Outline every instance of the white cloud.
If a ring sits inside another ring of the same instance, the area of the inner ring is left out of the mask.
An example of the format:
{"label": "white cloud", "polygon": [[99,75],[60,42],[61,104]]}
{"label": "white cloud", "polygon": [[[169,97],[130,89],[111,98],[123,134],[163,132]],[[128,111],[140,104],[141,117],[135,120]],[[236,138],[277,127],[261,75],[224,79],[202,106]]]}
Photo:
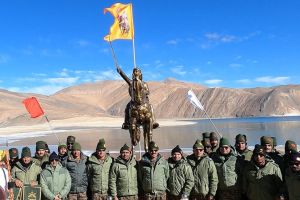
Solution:
{"label": "white cloud", "polygon": [[177,45],[178,44],[178,40],[170,40],[166,42],[168,43],[166,44],[171,45]]}
{"label": "white cloud", "polygon": [[290,77],[275,77],[269,76],[265,76],[263,77],[259,77],[254,80],[257,82],[269,83],[276,84],[283,84],[287,83],[290,79]]}
{"label": "white cloud", "polygon": [[89,41],[82,39],[79,40],[75,42],[78,46],[82,47],[86,47],[90,45],[91,43]]}
{"label": "white cloud", "polygon": [[215,85],[219,84],[219,83],[223,82],[223,80],[217,79],[212,79],[204,81],[206,84]]}
{"label": "white cloud", "polygon": [[60,77],[56,78],[50,78],[44,79],[44,83],[45,82],[52,84],[56,84],[69,85],[76,83],[79,79],[79,77],[70,77],[62,78],[64,77]]}
{"label": "white cloud", "polygon": [[186,74],[188,72],[185,71],[183,66],[177,66],[173,68],[170,70],[174,73],[182,76]]}
{"label": "white cloud", "polygon": [[251,82],[251,80],[247,79],[239,79],[241,80],[236,80],[237,83],[244,84],[250,84]]}

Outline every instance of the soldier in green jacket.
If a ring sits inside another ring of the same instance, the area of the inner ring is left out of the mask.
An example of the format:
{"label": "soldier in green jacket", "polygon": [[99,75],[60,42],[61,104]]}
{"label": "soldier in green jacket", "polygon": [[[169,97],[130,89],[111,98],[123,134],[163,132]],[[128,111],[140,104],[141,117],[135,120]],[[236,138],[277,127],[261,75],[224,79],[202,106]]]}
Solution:
{"label": "soldier in green jacket", "polygon": [[50,164],[46,166],[46,168],[42,171],[41,176],[41,184],[43,196],[44,196],[46,200],[59,200],[66,199],[71,187],[71,178],[69,173],[68,170],[61,165],[60,162],[59,156],[54,152],[49,156],[49,160]]}
{"label": "soldier in green jacket", "polygon": [[219,138],[217,133],[213,132],[210,133],[210,138],[211,148],[212,152],[216,152],[219,147]]}
{"label": "soldier in green jacket", "polygon": [[158,152],[159,148],[155,142],[151,141],[149,145],[149,152],[143,155],[141,160],[139,164],[138,177],[142,188],[143,198],[145,200],[166,200],[167,181],[169,177],[169,167],[167,162]]}
{"label": "soldier in green jacket", "polygon": [[290,160],[289,167],[286,171],[285,176],[285,187],[287,188],[288,198],[290,200],[299,200],[300,198],[300,191],[299,193],[300,185],[300,154],[298,151],[297,153],[293,153]]}
{"label": "soldier in green jacket", "polygon": [[214,153],[211,156],[215,164],[217,170],[219,183],[218,182],[217,197],[218,200],[240,200],[242,192],[241,191],[241,160],[237,157],[235,152],[233,148],[232,148],[228,139],[223,137],[220,141],[219,149]]}
{"label": "soldier in green jacket", "polygon": [[235,142],[235,146],[237,153],[237,155],[241,157],[242,159],[246,161],[250,161],[252,156],[252,151],[248,149],[247,143],[247,139],[246,135],[241,134],[237,134],[239,135],[236,135]]}
{"label": "soldier in green jacket", "polygon": [[31,184],[29,185],[34,186],[38,185],[39,181],[39,176],[41,172],[41,167],[33,161],[31,155],[31,151],[28,147],[24,147],[22,150],[21,157],[20,161],[16,163],[16,164],[15,168],[14,166],[11,173],[13,181],[15,182],[16,187],[23,187],[25,183],[26,184]]}
{"label": "soldier in green jacket", "polygon": [[81,151],[81,146],[79,143],[75,142],[72,146],[72,148],[71,155],[64,161],[63,166],[66,167],[70,174],[71,178],[71,188],[68,197],[69,200],[87,200],[87,193],[88,181],[87,168],[86,164],[88,160],[88,157],[84,155]]}
{"label": "soldier in green jacket", "polygon": [[193,174],[195,179],[194,183],[195,183],[190,196],[190,200],[213,200],[216,194],[218,182],[218,177],[215,165],[212,159],[208,157],[208,155],[204,153],[204,148],[203,143],[199,140],[197,140],[193,146],[193,154],[189,155],[187,158],[188,163],[192,166]]}
{"label": "soldier in green jacket", "polygon": [[176,200],[187,199],[188,199],[189,196],[192,189],[194,185],[194,177],[191,166],[187,163],[186,159],[183,156],[183,152],[179,146],[178,144],[174,149],[173,147],[171,154],[172,156],[168,159],[170,175],[167,184],[168,182],[168,199]]}
{"label": "soldier in green jacket", "polygon": [[87,166],[88,170],[89,188],[91,192],[92,199],[97,200],[105,200],[108,198],[109,184],[109,175],[112,163],[113,163],[113,158],[109,155],[106,152],[106,148],[105,141],[104,139],[100,139],[96,147],[96,152],[93,153],[89,159]]}
{"label": "soldier in green jacket", "polygon": [[266,153],[261,145],[256,145],[253,152],[253,156],[251,161],[244,170],[243,177],[243,192],[249,200],[271,200],[275,199],[279,197],[280,190],[282,186],[282,177],[281,172],[278,166],[274,161],[266,159]]}
{"label": "soldier in green jacket", "polygon": [[33,158],[37,164],[39,164],[43,170],[45,168],[48,163],[49,165],[49,157],[47,153],[46,152],[47,147],[48,149],[46,142],[44,141],[37,141],[36,144],[36,152],[34,157]]}
{"label": "soldier in green jacket", "polygon": [[110,174],[109,185],[110,192],[113,198],[113,200],[138,200],[138,186],[137,169],[138,169],[136,161],[132,155],[132,150],[127,144],[123,144],[125,145],[121,147],[120,152],[120,156],[118,156],[112,166]]}

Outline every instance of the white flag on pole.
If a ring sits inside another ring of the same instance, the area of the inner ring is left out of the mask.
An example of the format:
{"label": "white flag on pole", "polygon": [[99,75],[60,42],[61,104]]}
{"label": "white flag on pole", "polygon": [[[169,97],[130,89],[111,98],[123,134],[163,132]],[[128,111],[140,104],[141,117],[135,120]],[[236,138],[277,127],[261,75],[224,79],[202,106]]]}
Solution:
{"label": "white flag on pole", "polygon": [[192,90],[189,90],[187,96],[190,102],[195,106],[201,110],[204,111],[204,107],[203,106]]}

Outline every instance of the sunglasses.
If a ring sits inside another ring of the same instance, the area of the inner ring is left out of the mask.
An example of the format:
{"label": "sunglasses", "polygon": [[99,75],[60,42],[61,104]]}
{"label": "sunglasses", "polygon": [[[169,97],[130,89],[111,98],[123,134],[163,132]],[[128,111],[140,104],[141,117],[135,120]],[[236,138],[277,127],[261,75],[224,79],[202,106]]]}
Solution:
{"label": "sunglasses", "polygon": [[194,149],[197,151],[201,151],[201,152],[205,150],[203,149]]}
{"label": "sunglasses", "polygon": [[300,166],[300,162],[290,162],[289,165],[294,166],[292,165],[299,166]]}
{"label": "sunglasses", "polygon": [[150,152],[157,152],[159,150],[150,150]]}

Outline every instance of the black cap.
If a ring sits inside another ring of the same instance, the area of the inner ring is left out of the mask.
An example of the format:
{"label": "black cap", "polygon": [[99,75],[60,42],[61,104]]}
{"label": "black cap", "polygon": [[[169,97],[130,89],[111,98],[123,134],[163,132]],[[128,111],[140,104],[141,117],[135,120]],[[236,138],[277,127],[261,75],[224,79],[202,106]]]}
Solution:
{"label": "black cap", "polygon": [[54,151],[50,154],[49,159],[50,162],[54,160],[59,160],[59,156],[55,153],[57,152],[55,152]]}
{"label": "black cap", "polygon": [[254,149],[253,152],[254,155],[259,155],[257,154],[264,155],[265,157],[266,153],[264,150],[263,146],[258,144],[256,144]]}
{"label": "black cap", "polygon": [[171,153],[173,154],[177,152],[178,153],[183,154],[182,150],[179,146],[178,144],[175,148],[173,148]]}

